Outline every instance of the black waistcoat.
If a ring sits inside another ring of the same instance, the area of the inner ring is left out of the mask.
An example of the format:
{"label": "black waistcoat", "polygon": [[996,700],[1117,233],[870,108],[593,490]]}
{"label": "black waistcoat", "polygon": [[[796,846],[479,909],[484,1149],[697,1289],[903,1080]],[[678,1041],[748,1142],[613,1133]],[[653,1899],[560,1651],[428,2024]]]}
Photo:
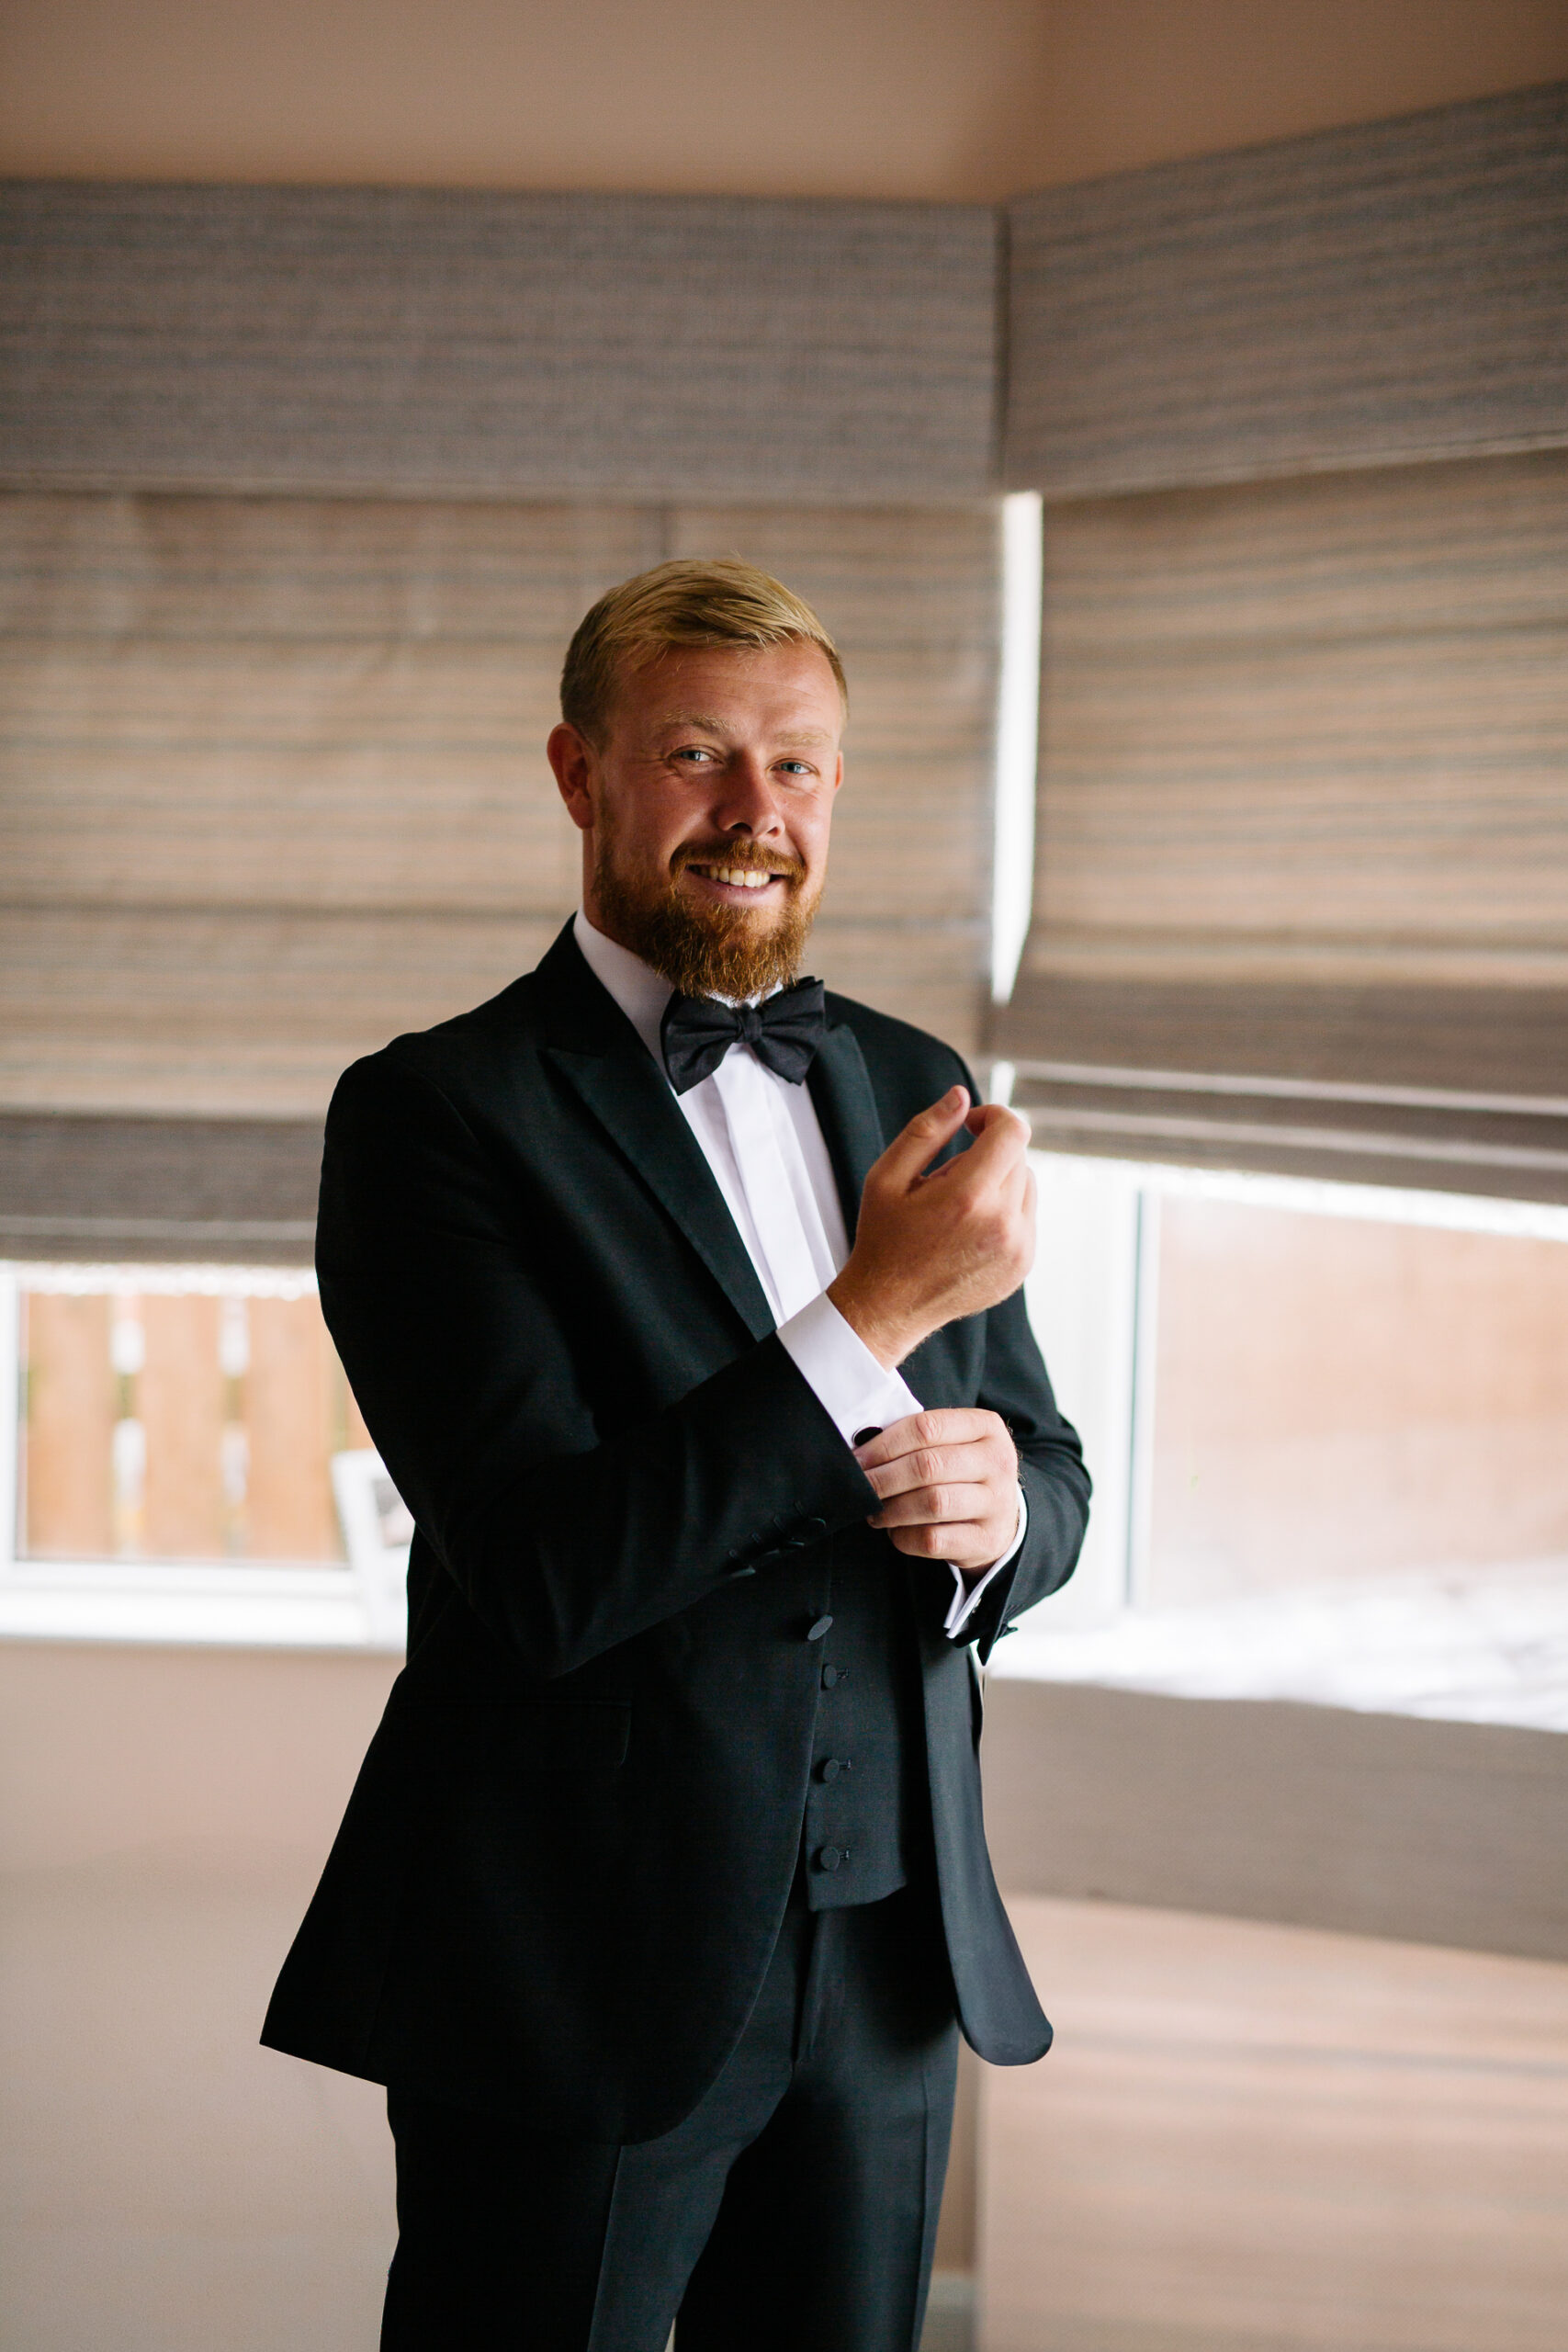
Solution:
{"label": "black waistcoat", "polygon": [[803,1827],[801,1860],[807,1903],[815,1910],[875,1902],[904,1885],[919,1867],[931,1838],[917,1651],[904,1562],[882,1535],[855,1530],[834,1540],[825,1629],[816,1638],[820,1656],[811,1772]]}

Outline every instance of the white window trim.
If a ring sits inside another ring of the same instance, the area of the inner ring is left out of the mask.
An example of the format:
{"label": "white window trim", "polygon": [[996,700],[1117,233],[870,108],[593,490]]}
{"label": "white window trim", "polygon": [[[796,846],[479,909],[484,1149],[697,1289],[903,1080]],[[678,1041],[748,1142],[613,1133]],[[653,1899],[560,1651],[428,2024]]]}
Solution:
{"label": "white window trim", "polygon": [[1010,1001],[1032,920],[1042,660],[1043,568],[1043,500],[1037,492],[1010,493],[1001,501],[1002,564],[1000,646],[998,685],[991,929],[991,993],[997,1004]]}

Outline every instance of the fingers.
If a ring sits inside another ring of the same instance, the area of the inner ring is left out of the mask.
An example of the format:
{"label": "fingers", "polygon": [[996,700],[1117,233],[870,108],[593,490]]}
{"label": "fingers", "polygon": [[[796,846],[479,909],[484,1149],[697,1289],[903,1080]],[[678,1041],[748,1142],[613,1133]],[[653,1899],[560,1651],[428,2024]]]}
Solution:
{"label": "fingers", "polygon": [[991,1148],[1011,1154],[1027,1150],[1032,1136],[1031,1126],[1022,1115],[1007,1106],[993,1103],[980,1105],[966,1123],[977,1143],[988,1141]]}
{"label": "fingers", "polygon": [[1006,1437],[1006,1426],[998,1415],[984,1408],[936,1408],[922,1411],[890,1424],[866,1444],[854,1450],[856,1460],[868,1476],[876,1469],[924,1449],[932,1449],[968,1443],[995,1432]]}
{"label": "fingers", "polygon": [[[908,1417],[861,1449],[858,1457],[878,1498],[878,1508],[867,1523],[890,1532],[902,1528],[967,1525],[1006,1516],[1015,1498],[1018,1461],[1010,1434],[998,1415],[983,1410],[953,1409]],[[903,1449],[883,1461],[869,1458],[885,1452],[889,1440]],[[933,1556],[948,1556],[938,1544],[930,1547]]]}
{"label": "fingers", "polygon": [[1029,1121],[1020,1113],[1008,1106],[997,1103],[982,1103],[971,1110],[965,1123],[971,1134],[977,1136],[985,1132],[1005,1131],[1015,1136],[1023,1147],[1027,1148],[1032,1135]]}
{"label": "fingers", "polygon": [[908,1190],[932,1159],[964,1124],[971,1101],[965,1089],[957,1085],[910,1120],[876,1163],[876,1171],[897,1189]]}
{"label": "fingers", "polygon": [[996,1172],[1027,1151],[1031,1135],[1027,1123],[1017,1114],[999,1104],[972,1105],[966,1089],[955,1085],[940,1100],[915,1115],[883,1154],[876,1169],[897,1189],[908,1190],[953,1136],[965,1126],[974,1139],[970,1151],[950,1166],[966,1168],[971,1182]]}
{"label": "fingers", "polygon": [[[953,1485],[995,1484],[1011,1486],[1016,1474],[1016,1454],[1005,1437],[998,1440],[987,1436],[966,1444],[940,1448],[921,1448],[865,1474],[878,1497],[883,1502],[910,1493],[920,1493],[930,1497]],[[942,1516],[933,1503],[931,1512]]]}
{"label": "fingers", "polygon": [[1034,1175],[1025,1158],[1007,1174],[1005,1197],[1010,1210],[1016,1217],[1027,1223],[1032,1237],[1033,1232],[1037,1193]]}
{"label": "fingers", "polygon": [[962,1567],[986,1565],[1002,1554],[1016,1526],[1017,1453],[1010,1432],[998,1415],[983,1408],[937,1408],[904,1418],[856,1450],[856,1456],[880,1499],[867,1523],[886,1532],[896,1548],[911,1557],[951,1561]]}
{"label": "fingers", "polygon": [[969,1149],[947,1161],[923,1180],[929,1183],[947,1183],[979,1193],[990,1186],[1004,1183],[1014,1168],[1024,1165],[1032,1134],[1025,1121],[1003,1105],[987,1104],[971,1113],[964,1123],[973,1137]]}
{"label": "fingers", "polygon": [[896,1549],[908,1557],[924,1560],[937,1560],[966,1571],[981,1571],[990,1566],[1007,1547],[1014,1532],[1015,1514],[995,1518],[943,1526],[913,1526],[888,1531],[888,1541]]}
{"label": "fingers", "polygon": [[956,1482],[932,1487],[923,1486],[890,1498],[866,1522],[873,1527],[886,1531],[911,1526],[947,1526],[986,1520],[998,1512],[998,1488],[987,1483],[964,1483]]}

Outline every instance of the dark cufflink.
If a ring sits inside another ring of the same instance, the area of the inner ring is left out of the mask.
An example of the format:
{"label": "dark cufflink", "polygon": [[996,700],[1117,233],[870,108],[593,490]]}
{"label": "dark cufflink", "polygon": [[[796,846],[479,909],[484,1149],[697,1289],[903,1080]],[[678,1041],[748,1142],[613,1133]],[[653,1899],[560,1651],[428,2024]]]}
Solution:
{"label": "dark cufflink", "polygon": [[884,1432],[880,1425],[869,1425],[854,1432],[852,1443],[856,1448],[869,1443],[874,1439]]}

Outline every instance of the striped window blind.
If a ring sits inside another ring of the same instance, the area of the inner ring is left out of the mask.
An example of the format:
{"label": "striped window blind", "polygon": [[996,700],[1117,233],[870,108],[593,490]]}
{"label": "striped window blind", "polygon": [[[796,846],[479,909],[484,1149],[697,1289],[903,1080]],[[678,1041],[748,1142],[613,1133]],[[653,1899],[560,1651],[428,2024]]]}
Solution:
{"label": "striped window blind", "polygon": [[739,553],[777,571],[818,605],[847,660],[853,709],[829,889],[811,957],[830,983],[974,1047],[986,965],[999,546],[995,502],[807,509],[16,492],[0,496],[0,1251],[301,1257],[309,1251],[320,1118],[336,1073],[355,1056],[476,1002],[535,963],[576,901],[578,845],[543,756],[564,648],[577,619],[604,587],[669,553]]}
{"label": "striped window blind", "polygon": [[1043,737],[1034,923],[1016,992],[995,1033],[1041,1129],[1070,1148],[1556,1199],[1568,1198],[1568,451],[1065,503],[1047,509]]}

